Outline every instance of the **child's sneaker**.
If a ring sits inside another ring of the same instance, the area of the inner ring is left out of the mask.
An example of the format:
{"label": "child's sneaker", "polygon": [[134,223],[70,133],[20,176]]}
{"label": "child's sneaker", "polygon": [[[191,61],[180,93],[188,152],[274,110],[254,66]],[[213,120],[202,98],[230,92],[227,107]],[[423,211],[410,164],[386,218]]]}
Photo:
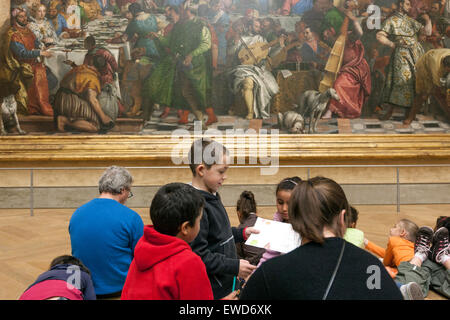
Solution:
{"label": "child's sneaker", "polygon": [[421,288],[417,283],[413,282],[410,282],[400,287],[400,290],[405,301],[406,300],[424,300],[424,297]]}
{"label": "child's sneaker", "polygon": [[433,240],[433,247],[431,253],[431,260],[437,263],[442,263],[443,261],[444,256],[446,256],[450,255],[449,244],[449,232],[445,227],[441,227],[434,233]]}
{"label": "child's sneaker", "polygon": [[414,253],[416,257],[420,258],[423,262],[428,256],[428,254],[432,245],[433,234],[433,230],[432,228],[427,226],[422,226],[418,231],[414,245]]}

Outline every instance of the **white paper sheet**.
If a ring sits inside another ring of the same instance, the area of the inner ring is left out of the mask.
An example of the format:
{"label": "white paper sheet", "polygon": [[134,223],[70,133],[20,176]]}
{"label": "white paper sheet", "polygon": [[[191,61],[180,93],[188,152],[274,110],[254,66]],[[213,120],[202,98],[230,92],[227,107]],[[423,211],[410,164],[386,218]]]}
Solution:
{"label": "white paper sheet", "polygon": [[268,244],[270,249],[276,251],[284,253],[290,252],[301,245],[301,237],[297,232],[293,230],[291,224],[265,219],[258,217],[254,226],[254,228],[261,232],[257,234],[251,234],[245,243],[247,245],[263,248]]}
{"label": "white paper sheet", "polygon": [[286,69],[284,69],[280,71],[282,75],[285,79],[291,76],[292,76],[292,72]]}

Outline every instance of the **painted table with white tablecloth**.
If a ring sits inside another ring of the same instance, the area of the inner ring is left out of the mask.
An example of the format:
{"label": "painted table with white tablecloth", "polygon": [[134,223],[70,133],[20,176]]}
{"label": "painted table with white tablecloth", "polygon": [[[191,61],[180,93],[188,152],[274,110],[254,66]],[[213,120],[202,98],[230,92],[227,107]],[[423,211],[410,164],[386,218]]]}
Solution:
{"label": "painted table with white tablecloth", "polygon": [[[51,71],[56,77],[58,81],[58,86],[54,89],[55,93],[59,87],[59,84],[67,72],[71,70],[70,66],[64,63],[65,60],[70,60],[79,65],[83,64],[84,59],[87,52],[87,49],[66,49],[62,46],[58,46],[50,49],[53,54],[53,56],[49,58],[45,58],[44,61],[45,64]],[[110,45],[106,47],[113,55],[117,62],[119,60],[119,49],[122,45]],[[115,85],[120,98],[120,88],[119,84],[118,77],[116,77]]]}
{"label": "painted table with white tablecloth", "polygon": [[[52,93],[55,93],[59,87],[60,82],[64,76],[71,68],[70,66],[63,63],[66,60],[70,60],[79,65],[83,63],[87,51],[83,46],[84,38],[77,38],[75,39],[61,39],[56,46],[50,49],[53,53],[53,57],[45,58],[44,63],[52,72],[56,77],[58,81],[58,85]],[[107,44],[105,40],[113,38],[115,33],[125,31],[127,24],[127,19],[122,18],[119,16],[113,16],[95,20],[82,27],[85,34],[94,36],[97,45],[107,48],[113,55],[118,63],[119,61],[119,48],[125,46],[125,44]],[[116,82],[118,95],[120,95],[120,90],[118,76]]]}

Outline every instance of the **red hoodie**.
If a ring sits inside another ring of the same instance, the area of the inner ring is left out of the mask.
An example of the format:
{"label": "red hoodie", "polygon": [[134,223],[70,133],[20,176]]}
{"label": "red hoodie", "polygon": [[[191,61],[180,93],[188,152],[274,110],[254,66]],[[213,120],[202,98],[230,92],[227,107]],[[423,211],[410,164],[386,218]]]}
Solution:
{"label": "red hoodie", "polygon": [[213,300],[213,294],[205,266],[200,257],[194,253],[188,243],[178,238],[159,233],[153,227],[149,225],[144,227],[144,234],[135,247],[134,258],[130,266],[128,273],[122,292],[121,300]]}

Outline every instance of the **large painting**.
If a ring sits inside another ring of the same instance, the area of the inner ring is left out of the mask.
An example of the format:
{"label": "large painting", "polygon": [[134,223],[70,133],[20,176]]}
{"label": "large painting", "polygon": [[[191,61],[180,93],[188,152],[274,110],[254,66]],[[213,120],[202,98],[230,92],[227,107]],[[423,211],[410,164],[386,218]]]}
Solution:
{"label": "large painting", "polygon": [[1,0],[10,11],[2,26],[0,64],[0,97],[2,112],[1,135],[166,135],[178,130],[276,130],[288,134],[418,134],[450,132],[450,4],[443,0],[262,0]]}

